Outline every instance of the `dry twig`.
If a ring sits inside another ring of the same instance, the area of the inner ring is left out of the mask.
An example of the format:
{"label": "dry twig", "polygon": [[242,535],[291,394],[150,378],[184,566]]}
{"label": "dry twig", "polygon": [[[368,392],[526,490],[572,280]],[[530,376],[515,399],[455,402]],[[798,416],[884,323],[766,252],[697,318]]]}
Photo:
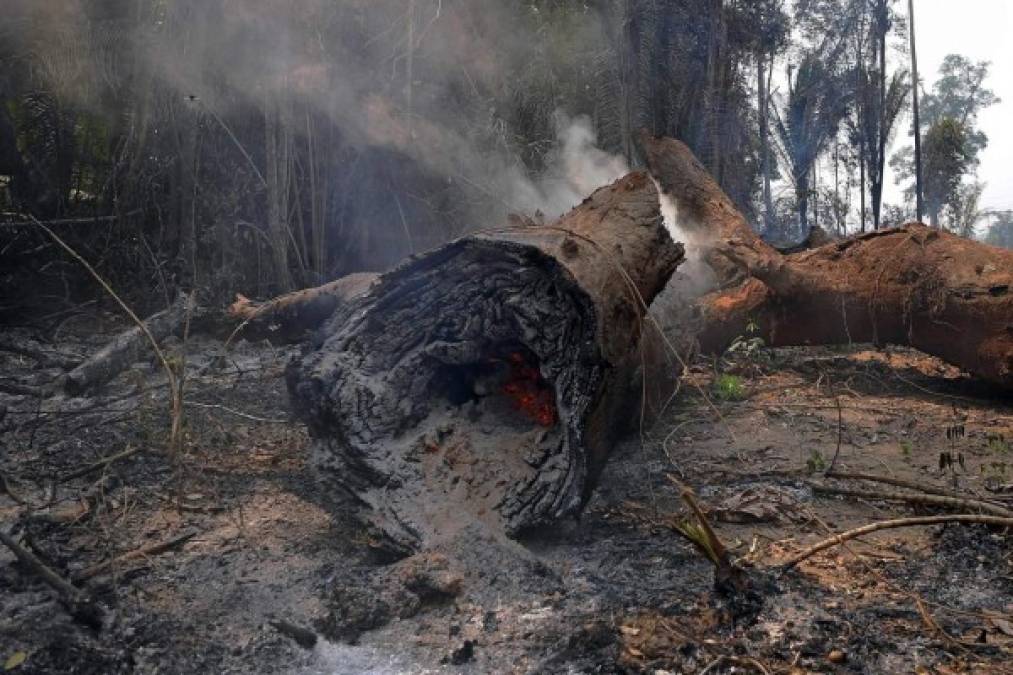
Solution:
{"label": "dry twig", "polygon": [[861,536],[881,530],[949,523],[984,524],[1005,527],[1013,527],[1013,517],[1004,517],[975,514],[952,514],[944,515],[904,518],[879,521],[832,536],[812,546],[797,554],[781,565],[783,570],[789,570],[810,557],[820,552]]}
{"label": "dry twig", "polygon": [[1000,517],[1013,518],[1013,511],[985,501],[969,498],[941,496],[932,494],[914,494],[902,492],[868,491],[839,488],[809,482],[810,487],[816,492],[861,498],[871,500],[898,501],[914,504],[964,510],[974,510]]}
{"label": "dry twig", "polygon": [[[954,491],[902,479],[871,474],[829,471],[824,476],[828,478],[848,480],[861,480],[886,484],[909,489],[932,495],[962,499],[968,498],[967,496]],[[974,495],[972,499],[983,501],[991,501]]]}
{"label": "dry twig", "polygon": [[104,613],[101,607],[90,600],[82,590],[77,588],[46,565],[35,555],[20,545],[0,527],[0,541],[9,549],[27,569],[56,591],[61,599],[68,607],[72,615],[84,623],[98,630],[102,628]]}
{"label": "dry twig", "polygon": [[129,447],[125,450],[116,454],[99,460],[91,464],[85,466],[57,479],[56,484],[62,484],[83,476],[98,470],[104,469],[114,462],[127,458],[139,452],[141,447]]}
{"label": "dry twig", "polygon": [[75,575],[74,579],[78,581],[86,580],[99,575],[113,567],[132,560],[139,558],[157,555],[171,550],[185,543],[196,536],[197,532],[192,530],[165,541],[139,548],[88,568]]}

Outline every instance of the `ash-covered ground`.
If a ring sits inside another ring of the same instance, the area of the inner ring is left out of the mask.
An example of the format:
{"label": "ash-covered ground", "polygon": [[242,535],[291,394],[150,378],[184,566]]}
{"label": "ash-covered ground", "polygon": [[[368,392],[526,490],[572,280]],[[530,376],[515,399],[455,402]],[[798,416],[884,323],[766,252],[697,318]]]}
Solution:
{"label": "ash-covered ground", "polygon": [[[700,362],[685,376],[680,393],[653,427],[635,432],[617,448],[583,516],[512,542],[471,526],[423,554],[399,561],[384,560],[351,513],[353,505],[320,487],[307,461],[308,441],[303,426],[292,418],[282,374],[295,350],[241,343],[226,351],[219,342],[199,338],[172,347],[187,363],[185,451],[181,457],[167,456],[168,405],[164,378],[153,363],[139,363],[95,396],[74,399],[31,395],[60,374],[60,362],[88,354],[121,326],[100,317],[81,317],[49,335],[25,328],[5,331],[4,343],[28,346],[27,354],[0,350],[0,473],[0,521],[7,532],[67,579],[90,577],[78,584],[108,611],[102,631],[83,626],[5,547],[0,550],[0,658],[16,672],[306,673],[983,672],[1007,671],[1013,642],[1013,548],[1009,533],[994,528],[953,525],[887,530],[827,551],[782,575],[777,564],[828,534],[864,523],[939,510],[885,499],[823,494],[813,484],[882,493],[904,492],[888,485],[821,478],[837,454],[836,471],[882,475],[1013,505],[1013,402],[929,357],[907,350],[869,348],[758,350],[733,362]],[[715,593],[712,565],[667,525],[685,509],[671,476],[694,488],[723,542],[749,574],[753,593],[747,600]],[[123,554],[187,534],[193,537],[163,552],[122,559]],[[318,638],[312,649],[299,646],[289,625],[311,630]],[[68,480],[92,463],[130,450],[128,457]]]}

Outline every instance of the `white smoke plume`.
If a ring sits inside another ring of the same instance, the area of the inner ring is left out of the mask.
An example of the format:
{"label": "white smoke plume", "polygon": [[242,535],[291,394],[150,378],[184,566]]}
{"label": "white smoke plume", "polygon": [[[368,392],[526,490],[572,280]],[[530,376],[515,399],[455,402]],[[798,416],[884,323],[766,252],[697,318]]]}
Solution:
{"label": "white smoke plume", "polygon": [[550,159],[548,169],[536,180],[520,174],[513,176],[510,189],[510,201],[521,211],[531,214],[539,212],[548,218],[554,218],[564,213],[578,204],[595,190],[611,183],[630,172],[624,157],[609,154],[597,147],[597,139],[589,117],[583,116],[572,118],[562,111],[557,111],[555,115],[557,145]]}

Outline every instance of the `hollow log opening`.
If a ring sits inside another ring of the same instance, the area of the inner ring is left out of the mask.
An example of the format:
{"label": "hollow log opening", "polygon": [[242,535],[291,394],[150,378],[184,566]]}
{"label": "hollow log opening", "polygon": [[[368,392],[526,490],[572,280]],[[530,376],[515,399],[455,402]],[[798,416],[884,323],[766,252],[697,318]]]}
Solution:
{"label": "hollow log opening", "polygon": [[616,406],[628,398],[624,387],[640,335],[644,306],[665,284],[684,254],[665,231],[654,186],[645,174],[634,174],[596,193],[555,225],[505,229],[464,238],[409,261],[384,276],[342,316],[324,328],[325,341],[288,370],[294,405],[307,421],[314,440],[314,461],[326,481],[356,496],[382,548],[406,554],[478,520],[510,537],[578,510],[587,498],[608,453],[616,425]]}
{"label": "hollow log opening", "polygon": [[440,535],[463,524],[462,512],[497,526],[509,535],[578,507],[587,466],[581,451],[584,422],[606,365],[596,351],[594,310],[586,295],[558,269],[558,263],[533,248],[469,241],[447,252],[449,258],[410,266],[387,280],[366,311],[355,316],[327,341],[341,351],[324,350],[311,367],[317,382],[338,393],[326,415],[319,417],[315,431],[322,441],[316,460],[338,484],[364,499],[383,524],[381,530],[402,547]]}

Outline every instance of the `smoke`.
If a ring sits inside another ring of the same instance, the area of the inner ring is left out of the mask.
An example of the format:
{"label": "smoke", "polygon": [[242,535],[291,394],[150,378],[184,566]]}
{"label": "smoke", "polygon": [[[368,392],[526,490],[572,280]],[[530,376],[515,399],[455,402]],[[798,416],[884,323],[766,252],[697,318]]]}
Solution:
{"label": "smoke", "polygon": [[[435,223],[421,245],[430,245],[456,232],[440,229],[448,202],[472,228],[501,224],[509,211],[556,217],[630,171],[625,158],[600,148],[592,119],[585,113],[596,104],[587,80],[588,66],[609,61],[610,34],[602,14],[586,6],[556,10],[552,4],[506,3],[499,0],[307,0],[297,3],[279,0],[140,2],[128,12],[82,0],[42,3],[31,0],[9,0],[6,39],[38,56],[41,76],[78,106],[114,106],[121,99],[145,104],[146,91],[156,92],[150,103],[126,110],[131,128],[168,139],[183,137],[199,117],[207,127],[228,126],[228,140],[218,147],[238,167],[262,164],[263,120],[272,114],[308,146],[312,135],[316,157],[336,157],[331,177],[364,239],[401,238],[407,229],[419,236],[425,216]],[[677,209],[663,198],[665,218],[674,239],[686,242],[691,265],[696,243],[679,224]],[[388,244],[386,264],[406,252]],[[443,186],[442,203],[431,197],[434,184]],[[314,120],[326,120],[330,128],[321,130]]]}
{"label": "smoke", "polygon": [[624,157],[610,154],[597,147],[597,139],[589,117],[583,116],[572,118],[562,111],[557,111],[554,116],[556,131],[556,147],[550,156],[547,169],[536,181],[524,175],[514,174],[509,177],[511,201],[518,209],[528,213],[539,212],[549,218],[555,218],[578,204],[595,190],[611,183],[630,172]]}
{"label": "smoke", "polygon": [[705,258],[711,244],[709,237],[701,233],[701,229],[692,223],[688,223],[680,216],[677,204],[670,196],[663,191],[661,186],[655,179],[655,185],[659,195],[661,212],[666,228],[673,240],[684,244],[686,256],[685,262],[679,267],[677,274],[680,281],[680,298],[686,296],[697,297],[715,289],[717,285],[717,278]]}

